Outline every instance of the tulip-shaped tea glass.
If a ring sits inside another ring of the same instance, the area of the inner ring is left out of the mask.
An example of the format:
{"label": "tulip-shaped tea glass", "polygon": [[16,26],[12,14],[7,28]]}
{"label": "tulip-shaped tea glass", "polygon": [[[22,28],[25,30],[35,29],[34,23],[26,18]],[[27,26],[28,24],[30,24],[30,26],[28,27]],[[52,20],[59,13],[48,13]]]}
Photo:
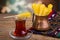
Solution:
{"label": "tulip-shaped tea glass", "polygon": [[10,32],[9,35],[15,40],[27,40],[31,37],[32,33],[30,30],[30,32],[26,30],[26,28],[25,23],[26,25],[26,19],[20,18],[22,19],[16,19],[15,22],[15,26],[16,24],[15,30]]}

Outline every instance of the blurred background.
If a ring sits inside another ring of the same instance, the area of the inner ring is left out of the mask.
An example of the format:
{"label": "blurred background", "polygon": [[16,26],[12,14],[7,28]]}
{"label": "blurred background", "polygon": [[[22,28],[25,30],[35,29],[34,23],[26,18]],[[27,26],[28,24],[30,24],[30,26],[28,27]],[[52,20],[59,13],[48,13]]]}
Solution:
{"label": "blurred background", "polygon": [[[60,0],[2,0],[0,1],[0,13],[7,13],[7,10],[8,10],[8,12],[15,13],[19,12],[21,10],[21,8],[24,8],[24,5],[27,5],[34,2],[37,2],[39,1],[47,5],[51,3],[54,5],[53,9],[57,11],[60,11]],[[15,4],[17,4],[18,7],[16,8],[15,6],[16,6]],[[21,4],[19,7],[18,4]],[[9,7],[7,8],[7,7]],[[8,9],[6,10],[6,9]],[[22,6],[22,7],[21,7]],[[15,7],[15,8],[14,8]],[[20,9],[19,8],[20,8]]]}

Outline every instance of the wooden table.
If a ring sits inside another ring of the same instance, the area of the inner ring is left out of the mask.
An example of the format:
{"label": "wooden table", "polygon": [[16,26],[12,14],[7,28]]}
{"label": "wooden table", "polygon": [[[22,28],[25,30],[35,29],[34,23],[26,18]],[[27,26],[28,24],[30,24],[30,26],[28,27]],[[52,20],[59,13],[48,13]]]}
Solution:
{"label": "wooden table", "polygon": [[[14,40],[9,36],[9,32],[15,28],[15,22],[14,24],[15,19],[14,18],[4,19],[3,17],[10,15],[16,15],[14,14],[0,14],[0,40]],[[56,38],[48,37],[46,36],[33,34],[29,40],[60,40],[60,39]],[[29,21],[32,21],[29,19],[27,19],[29,22],[27,22],[27,28],[30,28],[32,26],[29,24],[33,23]]]}

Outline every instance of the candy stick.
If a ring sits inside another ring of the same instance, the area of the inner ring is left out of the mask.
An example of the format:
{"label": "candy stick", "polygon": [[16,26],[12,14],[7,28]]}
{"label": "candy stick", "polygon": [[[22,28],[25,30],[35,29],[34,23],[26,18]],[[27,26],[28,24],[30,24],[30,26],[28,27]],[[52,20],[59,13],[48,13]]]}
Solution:
{"label": "candy stick", "polygon": [[37,13],[36,10],[36,3],[33,3],[32,6],[32,8],[34,12],[34,14]]}
{"label": "candy stick", "polygon": [[40,8],[39,16],[40,16],[44,15],[42,14],[45,7],[45,6],[46,5],[42,4],[41,3]]}
{"label": "candy stick", "polygon": [[32,4],[32,8],[33,10],[35,15],[38,15],[39,11],[39,6],[41,5],[34,3]]}
{"label": "candy stick", "polygon": [[6,16],[2,18],[13,18],[17,16],[18,15],[13,15],[15,16]]}
{"label": "candy stick", "polygon": [[52,9],[54,7],[52,6],[54,5],[50,4],[49,3],[48,8]]}
{"label": "candy stick", "polygon": [[33,3],[32,6],[33,11],[34,10],[36,6],[36,3]]}
{"label": "candy stick", "polygon": [[52,10],[53,6],[54,5],[50,4],[48,6],[48,14],[46,15],[49,15]]}
{"label": "candy stick", "polygon": [[46,16],[48,11],[48,9],[49,8],[45,7],[43,13],[44,14],[41,16]]}
{"label": "candy stick", "polygon": [[37,4],[36,6],[37,16],[39,16],[40,6],[40,4]]}

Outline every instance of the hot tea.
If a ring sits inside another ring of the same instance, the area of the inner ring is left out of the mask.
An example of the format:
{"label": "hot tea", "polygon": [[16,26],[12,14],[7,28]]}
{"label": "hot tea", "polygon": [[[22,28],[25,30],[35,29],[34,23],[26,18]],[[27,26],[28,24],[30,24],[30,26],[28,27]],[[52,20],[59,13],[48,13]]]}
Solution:
{"label": "hot tea", "polygon": [[27,21],[23,20],[17,20],[15,21],[16,25],[16,26],[14,34],[16,36],[21,36],[22,37],[26,35],[27,33],[26,27],[25,26],[25,22]]}

